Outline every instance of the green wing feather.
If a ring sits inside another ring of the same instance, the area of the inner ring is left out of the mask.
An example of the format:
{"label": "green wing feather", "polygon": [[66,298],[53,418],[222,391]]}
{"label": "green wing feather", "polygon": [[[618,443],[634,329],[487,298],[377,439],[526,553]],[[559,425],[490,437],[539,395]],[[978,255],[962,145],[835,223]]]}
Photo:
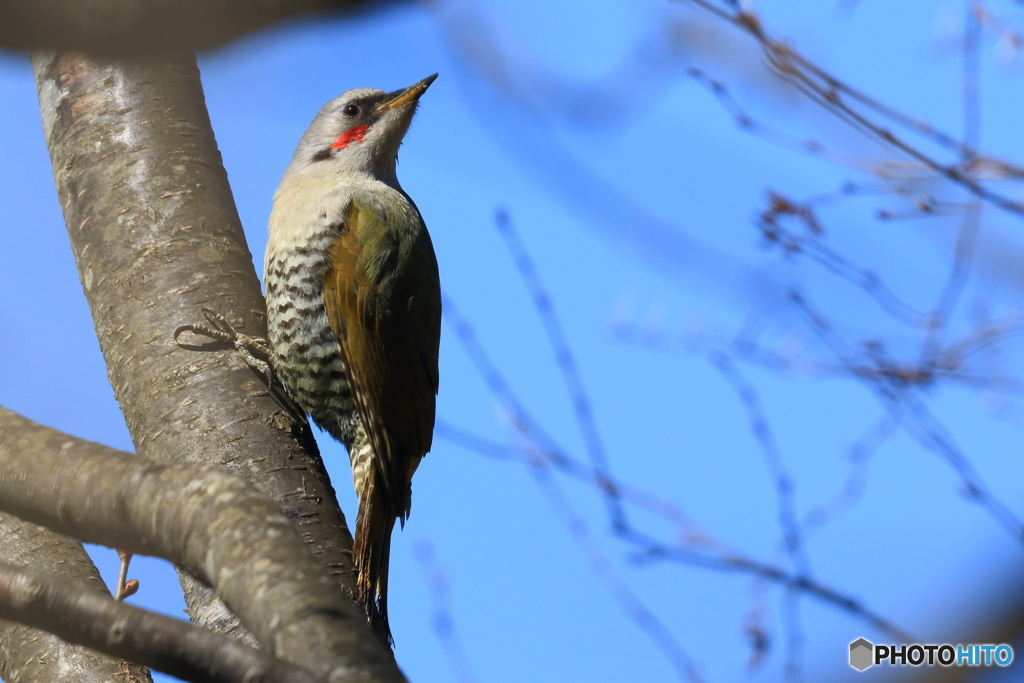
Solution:
{"label": "green wing feather", "polygon": [[356,196],[344,209],[343,226],[329,253],[329,266],[324,278],[323,297],[330,327],[339,341],[340,351],[362,424],[367,431],[396,513],[404,520],[409,514],[411,479],[421,459],[431,446],[438,386],[438,358],[441,306],[437,264],[430,238],[417,212],[399,208],[389,211],[380,201]]}

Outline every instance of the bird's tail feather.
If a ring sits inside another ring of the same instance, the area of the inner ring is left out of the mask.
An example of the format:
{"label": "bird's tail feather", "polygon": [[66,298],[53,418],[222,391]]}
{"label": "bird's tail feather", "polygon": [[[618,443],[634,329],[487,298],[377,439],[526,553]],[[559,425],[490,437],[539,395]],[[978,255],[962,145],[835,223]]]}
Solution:
{"label": "bird's tail feather", "polygon": [[357,482],[357,494],[360,501],[353,550],[353,557],[357,573],[357,585],[358,597],[365,607],[370,626],[383,642],[392,647],[393,641],[388,623],[387,603],[388,574],[391,538],[397,515],[392,505],[380,473],[371,463],[363,471]]}

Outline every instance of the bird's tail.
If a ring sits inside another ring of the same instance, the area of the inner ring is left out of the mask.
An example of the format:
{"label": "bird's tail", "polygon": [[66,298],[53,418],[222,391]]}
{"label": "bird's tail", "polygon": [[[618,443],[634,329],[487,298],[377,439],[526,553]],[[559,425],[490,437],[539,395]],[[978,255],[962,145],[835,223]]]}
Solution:
{"label": "bird's tail", "polygon": [[[357,447],[352,457],[356,489],[359,502],[353,551],[353,558],[357,573],[357,597],[364,606],[370,626],[380,639],[389,646],[393,646],[393,640],[388,622],[387,607],[387,593],[391,535],[397,518],[397,513],[392,504],[381,473],[371,460],[372,452],[368,442],[357,439]],[[359,457],[364,449],[370,452],[365,459]]]}

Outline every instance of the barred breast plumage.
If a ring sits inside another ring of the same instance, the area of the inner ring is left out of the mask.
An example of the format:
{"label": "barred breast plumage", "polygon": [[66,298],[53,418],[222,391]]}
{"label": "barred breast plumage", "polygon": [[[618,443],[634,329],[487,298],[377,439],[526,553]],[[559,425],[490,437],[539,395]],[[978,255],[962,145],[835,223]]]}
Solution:
{"label": "barred breast plumage", "polygon": [[[274,351],[273,364],[279,380],[292,398],[324,429],[336,439],[346,444],[353,443],[357,418],[355,406],[336,338],[328,322],[322,294],[323,278],[328,266],[328,252],[341,226],[331,222],[330,213],[340,220],[340,207],[328,213],[326,209],[318,222],[304,226],[281,226],[281,230],[270,233],[277,238],[268,243],[265,265],[265,281],[268,317],[268,334]],[[348,198],[343,196],[337,199],[341,205]]]}

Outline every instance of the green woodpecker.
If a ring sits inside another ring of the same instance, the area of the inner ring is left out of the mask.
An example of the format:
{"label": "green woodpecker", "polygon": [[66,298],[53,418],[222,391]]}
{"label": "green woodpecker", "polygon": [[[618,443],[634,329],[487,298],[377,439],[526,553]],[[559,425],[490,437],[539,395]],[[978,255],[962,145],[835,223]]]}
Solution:
{"label": "green woodpecker", "polygon": [[359,595],[372,628],[386,643],[392,643],[387,616],[387,591],[390,539],[396,519],[404,523],[410,513],[412,476],[431,445],[435,417],[441,308],[438,268],[430,238],[416,205],[402,189],[396,175],[397,153],[422,96],[437,74],[391,94],[372,89],[352,89],[324,105],[301,139],[274,197],[265,262],[265,282],[273,372],[293,400],[321,427],[347,447],[359,505],[353,551]]}

